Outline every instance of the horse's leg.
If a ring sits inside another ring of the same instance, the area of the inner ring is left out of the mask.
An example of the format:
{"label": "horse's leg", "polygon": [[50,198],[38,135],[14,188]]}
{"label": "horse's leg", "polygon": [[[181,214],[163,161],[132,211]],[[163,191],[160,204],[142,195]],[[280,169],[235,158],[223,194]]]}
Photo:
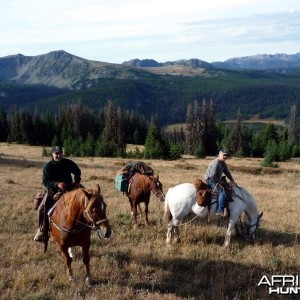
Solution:
{"label": "horse's leg", "polygon": [[72,249],[72,247],[69,247],[68,249],[68,253],[71,258],[73,258],[74,257]]}
{"label": "horse's leg", "polygon": [[172,221],[168,223],[167,235],[166,242],[168,244],[170,244],[172,242],[173,234],[173,226]]}
{"label": "horse's leg", "polygon": [[224,247],[228,247],[230,244],[232,233],[233,235],[235,225],[238,219],[238,217],[230,217],[227,230],[226,232],[224,244]]}
{"label": "horse's leg", "polygon": [[137,226],[137,204],[135,203],[133,203],[132,208],[132,217],[134,224],[134,226]]}
{"label": "horse's leg", "polygon": [[149,225],[148,215],[149,211],[149,203],[145,202],[145,212],[144,210],[145,216],[145,225]]}
{"label": "horse's leg", "polygon": [[84,263],[86,270],[85,281],[87,285],[88,286],[90,287],[91,286],[90,265],[90,258],[89,251],[90,245],[87,244],[87,245],[82,246],[83,263]]}
{"label": "horse's leg", "polygon": [[131,214],[134,225],[137,225],[137,206],[136,201],[133,201],[131,197],[128,197],[131,209]]}
{"label": "horse's leg", "polygon": [[137,206],[139,209],[140,214],[142,214],[142,209],[140,205],[140,202]]}
{"label": "horse's leg", "polygon": [[73,281],[73,273],[71,265],[72,261],[72,259],[69,254],[68,251],[69,248],[65,246],[61,245],[60,244],[60,249],[65,258],[66,263],[68,268],[68,273],[70,282],[72,279]]}
{"label": "horse's leg", "polygon": [[180,238],[179,226],[178,225],[173,227],[174,233],[174,239],[175,243],[180,243],[181,239]]}
{"label": "horse's leg", "polygon": [[180,243],[180,236],[179,227],[180,221],[176,219],[172,219],[170,223],[169,221],[168,227],[166,243],[169,244],[170,244],[173,239],[175,243]]}

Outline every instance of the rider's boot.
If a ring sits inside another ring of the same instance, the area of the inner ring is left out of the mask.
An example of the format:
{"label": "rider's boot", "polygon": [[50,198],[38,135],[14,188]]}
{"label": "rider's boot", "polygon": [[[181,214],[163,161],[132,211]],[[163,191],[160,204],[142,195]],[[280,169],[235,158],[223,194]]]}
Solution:
{"label": "rider's boot", "polygon": [[33,240],[39,242],[43,242],[43,233],[39,228],[37,232],[36,234],[37,235],[35,235]]}

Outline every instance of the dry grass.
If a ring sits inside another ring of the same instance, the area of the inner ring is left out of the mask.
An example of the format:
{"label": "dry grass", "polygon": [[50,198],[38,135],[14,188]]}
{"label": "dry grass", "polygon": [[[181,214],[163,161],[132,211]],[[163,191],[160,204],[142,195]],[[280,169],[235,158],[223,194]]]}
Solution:
{"label": "dry grass", "polygon": [[[115,173],[127,160],[116,158],[74,158],[82,170],[82,182],[87,187],[93,187],[96,183],[100,183],[104,197],[108,205],[108,213],[114,233],[110,240],[100,240],[93,236],[91,251],[91,269],[94,281],[93,288],[87,288],[83,281],[84,270],[82,261],[78,259],[73,262],[75,279],[73,283],[68,282],[66,269],[62,258],[51,239],[48,250],[44,255],[42,245],[32,241],[37,227],[37,214],[32,207],[32,197],[41,185],[42,166],[48,159],[41,156],[42,148],[1,143],[0,148],[0,214],[1,218],[0,249],[0,279],[1,299],[129,299],[169,300],[186,299],[269,299],[266,289],[256,286],[263,274],[297,274],[300,267],[300,249],[298,239],[299,230],[300,166],[298,161],[282,163],[276,173],[262,170],[258,159],[239,159],[231,158],[228,163],[238,184],[247,188],[256,198],[260,209],[264,214],[256,243],[252,246],[241,240],[233,239],[230,249],[224,249],[222,245],[226,228],[215,224],[207,227],[203,221],[196,221],[181,228],[182,243],[167,248],[165,244],[166,226],[162,225],[163,205],[152,196],[150,204],[150,226],[144,227],[140,216],[140,226],[134,230],[132,226],[128,200],[114,188]],[[160,176],[165,192],[172,186],[184,182],[188,182],[197,177],[203,177],[207,164],[213,157],[200,160],[188,157],[174,162],[157,160],[147,161]]]}

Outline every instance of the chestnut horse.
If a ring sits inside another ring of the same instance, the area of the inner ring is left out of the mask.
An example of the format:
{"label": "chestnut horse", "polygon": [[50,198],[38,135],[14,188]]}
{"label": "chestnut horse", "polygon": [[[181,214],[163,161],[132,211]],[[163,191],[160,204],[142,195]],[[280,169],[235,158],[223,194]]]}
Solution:
{"label": "chestnut horse", "polygon": [[65,259],[68,269],[69,280],[73,280],[73,274],[71,266],[72,259],[68,251],[70,247],[77,246],[81,246],[82,250],[83,260],[86,270],[85,281],[90,287],[90,258],[89,251],[91,243],[91,231],[92,229],[96,230],[99,237],[109,238],[111,234],[111,230],[109,222],[106,216],[106,205],[100,192],[100,187],[98,183],[92,191],[82,188],[70,191],[62,195],[60,199],[57,202],[54,208],[49,211],[50,231]]}
{"label": "chestnut horse", "polygon": [[140,207],[140,203],[144,202],[145,206],[144,212],[145,214],[145,224],[149,226],[148,214],[149,210],[148,208],[150,200],[151,190],[156,197],[160,199],[160,201],[164,201],[165,196],[163,192],[162,184],[159,180],[159,175],[150,175],[138,173],[135,173],[131,178],[129,182],[129,186],[128,191],[126,194],[129,200],[131,208],[132,217],[135,225],[137,225],[137,207],[141,208]]}

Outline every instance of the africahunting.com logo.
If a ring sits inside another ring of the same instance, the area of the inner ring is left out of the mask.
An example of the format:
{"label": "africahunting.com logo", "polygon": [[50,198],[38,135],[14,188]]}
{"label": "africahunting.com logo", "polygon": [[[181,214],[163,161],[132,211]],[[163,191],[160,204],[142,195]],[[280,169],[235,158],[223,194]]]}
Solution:
{"label": "africahunting.com logo", "polygon": [[267,286],[268,288],[268,293],[271,295],[296,295],[300,294],[299,275],[270,275],[272,276],[263,275],[261,279],[258,284],[258,286]]}

